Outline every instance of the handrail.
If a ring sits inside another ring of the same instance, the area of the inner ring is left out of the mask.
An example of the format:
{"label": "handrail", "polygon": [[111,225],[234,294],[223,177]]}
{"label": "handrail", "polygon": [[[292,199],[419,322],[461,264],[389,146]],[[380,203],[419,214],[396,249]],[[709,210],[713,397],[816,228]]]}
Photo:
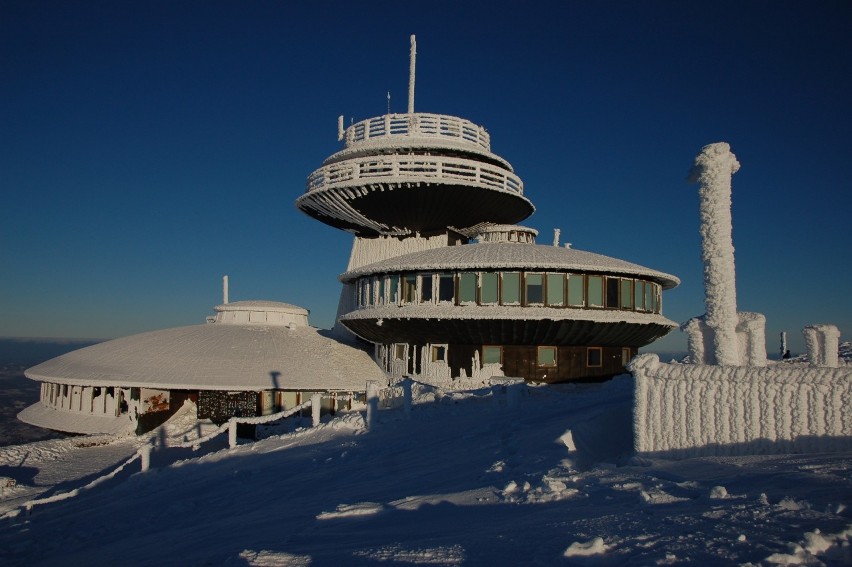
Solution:
{"label": "handrail", "polygon": [[287,410],[264,416],[248,417],[233,417],[213,431],[202,437],[175,445],[171,445],[168,447],[177,448],[194,448],[216,437],[220,434],[229,429],[231,422],[246,424],[260,424],[275,421],[289,417],[311,406],[311,399]]}
{"label": "handrail", "polygon": [[383,138],[416,137],[451,139],[472,144],[490,153],[490,135],[484,128],[468,120],[453,116],[427,113],[414,113],[412,114],[389,114],[364,120],[351,125],[344,132],[342,139],[346,148],[365,142]]}
{"label": "handrail", "polygon": [[448,183],[452,182],[467,185],[489,188],[523,195],[523,183],[519,177],[504,169],[490,164],[462,158],[443,156],[424,156],[390,155],[355,158],[325,166],[313,172],[308,178],[306,194],[318,190],[382,182],[396,183],[403,182]]}

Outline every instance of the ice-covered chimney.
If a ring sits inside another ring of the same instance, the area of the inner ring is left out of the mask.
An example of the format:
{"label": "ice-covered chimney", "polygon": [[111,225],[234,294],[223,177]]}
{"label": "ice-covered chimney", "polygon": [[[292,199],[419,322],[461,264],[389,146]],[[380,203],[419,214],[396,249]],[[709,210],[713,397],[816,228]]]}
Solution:
{"label": "ice-covered chimney", "polygon": [[559,247],[559,242],[561,231],[558,227],[554,229],[554,233],[553,246],[555,247]]}
{"label": "ice-covered chimney", "polygon": [[721,365],[738,365],[740,360],[738,350],[736,297],[734,251],[732,240],[731,195],[731,178],[740,166],[728,143],[720,142],[705,146],[698,155],[689,176],[689,181],[699,183],[700,213],[700,231],[702,242],[702,257],[704,268],[706,323],[713,331],[714,363]]}
{"label": "ice-covered chimney", "polygon": [[228,295],[229,291],[228,286],[228,276],[224,274],[223,279],[223,304],[228,304],[229,300]]}

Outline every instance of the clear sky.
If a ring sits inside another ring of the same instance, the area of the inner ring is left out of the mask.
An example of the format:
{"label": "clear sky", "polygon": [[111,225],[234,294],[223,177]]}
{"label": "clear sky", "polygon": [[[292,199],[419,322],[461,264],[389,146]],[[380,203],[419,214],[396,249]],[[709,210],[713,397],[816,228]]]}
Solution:
{"label": "clear sky", "polygon": [[[489,129],[493,150],[513,164],[538,212],[522,224],[541,230],[540,243],[549,243],[556,226],[574,247],[620,258],[679,276],[683,285],[665,294],[664,315],[679,323],[704,311],[698,228],[698,189],[684,180],[695,156],[705,144],[727,140],[743,166],[733,179],[733,210],[739,310],[765,313],[769,354],[778,350],[778,332],[787,330],[794,353],[804,350],[800,329],[810,323],[836,323],[846,338],[852,337],[852,282],[849,163],[852,153],[852,2],[481,2],[356,2],[0,1],[0,336],[106,338],[204,321],[221,299],[221,275],[230,275],[231,298],[287,301],[310,309],[313,325],[331,326],[352,238],[297,211],[293,202],[304,190],[306,177],[337,149],[336,116],[357,120],[385,114],[390,90],[392,112],[406,111],[410,33],[418,37],[416,110],[465,117]],[[686,337],[676,330],[654,348],[684,350]]]}

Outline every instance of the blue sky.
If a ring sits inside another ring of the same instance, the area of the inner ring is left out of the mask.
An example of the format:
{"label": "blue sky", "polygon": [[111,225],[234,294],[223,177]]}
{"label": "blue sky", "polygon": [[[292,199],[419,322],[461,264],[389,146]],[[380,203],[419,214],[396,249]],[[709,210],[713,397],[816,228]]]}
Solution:
{"label": "blue sky", "polygon": [[[696,187],[685,180],[695,155],[708,143],[727,140],[743,166],[732,181],[739,310],[766,313],[769,354],[776,352],[780,330],[788,331],[793,352],[803,350],[800,329],[810,323],[834,323],[849,337],[852,327],[848,161],[852,155],[852,4],[845,2],[532,2],[522,8],[518,2],[311,2],[54,2],[0,0],[0,336],[106,338],[203,321],[221,299],[221,275],[230,274],[231,299],[276,299],[310,308],[313,325],[331,326],[351,240],[348,235],[308,218],[293,207],[310,173],[336,149],[336,116],[357,120],[385,114],[389,90],[392,111],[406,111],[409,36],[418,37],[416,110],[466,117],[490,130],[493,150],[511,162],[538,211],[523,224],[541,230],[540,243],[549,243],[556,226],[574,247],[625,259],[679,276],[683,285],[665,294],[665,314],[678,323],[704,312]],[[682,350],[686,337],[676,331],[654,348]]]}

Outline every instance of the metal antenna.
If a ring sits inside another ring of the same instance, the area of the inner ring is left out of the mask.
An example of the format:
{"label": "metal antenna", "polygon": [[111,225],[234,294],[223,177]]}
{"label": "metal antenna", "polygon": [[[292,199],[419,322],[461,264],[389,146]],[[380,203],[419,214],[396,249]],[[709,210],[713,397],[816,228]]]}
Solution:
{"label": "metal antenna", "polygon": [[408,114],[414,114],[414,98],[415,78],[416,56],[416,40],[415,35],[411,35],[410,40],[411,45],[410,52],[409,86],[408,99]]}

